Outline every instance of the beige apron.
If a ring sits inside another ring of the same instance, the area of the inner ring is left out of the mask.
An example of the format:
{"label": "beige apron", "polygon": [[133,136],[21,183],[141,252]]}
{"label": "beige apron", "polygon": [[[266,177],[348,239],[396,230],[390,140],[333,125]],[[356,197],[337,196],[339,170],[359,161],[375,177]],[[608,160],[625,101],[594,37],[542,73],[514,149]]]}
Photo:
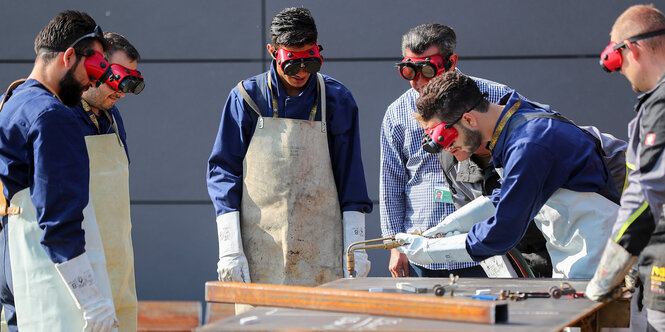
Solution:
{"label": "beige apron", "polygon": [[[82,331],[84,324],[82,311],[77,306],[68,288],[59,275],[54,264],[48,256],[40,243],[44,231],[38,226],[35,208],[30,197],[30,188],[25,188],[14,195],[9,203],[13,207],[20,207],[20,214],[8,216],[8,240],[13,283],[14,296],[18,328],[20,332],[42,331],[65,332]],[[104,251],[92,204],[88,205],[83,211],[84,219],[81,225],[85,232],[85,249],[91,263],[100,292],[106,297],[111,298],[111,291],[106,269]]]}
{"label": "beige apron", "polygon": [[96,218],[103,243],[109,278],[113,295],[113,300],[120,325],[119,331],[137,331],[137,299],[135,283],[133,246],[132,246],[129,189],[129,175],[127,155],[119,136],[115,119],[113,119],[114,134],[85,136],[90,162],[90,200],[95,209]]}
{"label": "beige apron", "polygon": [[[2,210],[2,214],[8,214],[8,242],[12,273],[15,306],[17,314],[17,325],[21,332],[34,332],[48,331],[61,332],[82,331],[84,324],[82,313],[78,308],[67,287],[40,243],[43,233],[37,222],[36,211],[30,196],[30,188],[24,188],[15,194],[10,201],[10,207]],[[92,204],[88,204],[83,211],[82,229],[85,233],[86,249],[101,295],[111,298],[111,291],[107,273],[103,247]],[[12,83],[0,105],[1,110],[11,91],[26,80],[22,79]]]}
{"label": "beige apron", "polygon": [[243,164],[243,191],[240,218],[243,246],[248,262],[252,282],[290,285],[315,286],[343,277],[342,261],[343,247],[341,212],[328,149],[326,127],[326,109],[325,86],[321,74],[316,74],[321,98],[322,122],[280,118],[263,118],[258,109],[254,109],[260,116]]}

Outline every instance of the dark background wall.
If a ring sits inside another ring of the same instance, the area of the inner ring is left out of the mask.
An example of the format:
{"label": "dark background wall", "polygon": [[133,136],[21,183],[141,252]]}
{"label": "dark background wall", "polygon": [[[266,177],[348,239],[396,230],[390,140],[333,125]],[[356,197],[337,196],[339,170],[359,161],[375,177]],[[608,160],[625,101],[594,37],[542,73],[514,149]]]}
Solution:
{"label": "dark background wall", "polygon": [[[131,162],[131,195],[137,287],[140,300],[203,300],[203,282],[216,279],[217,245],[214,211],[205,186],[206,163],[217,131],[221,109],[231,88],[239,81],[266,70],[269,56],[264,48],[269,39],[268,28],[271,18],[284,7],[305,6],[311,10],[317,22],[320,43],[325,46],[323,72],[340,80],[353,92],[360,109],[363,158],[369,192],[375,203],[374,212],[367,217],[368,238],[380,236],[378,198],[379,148],[379,129],[386,107],[409,87],[393,67],[401,58],[401,35],[415,25],[433,22],[447,24],[455,29],[458,39],[459,68],[465,73],[508,84],[532,100],[548,103],[578,124],[593,125],[620,138],[626,139],[626,124],[632,118],[635,96],[626,80],[618,74],[608,75],[599,69],[598,55],[609,42],[609,31],[614,20],[630,3],[617,0],[500,1],[488,0],[466,1],[437,0],[417,1],[378,0],[303,1],[265,0],[224,1],[83,1],[67,0],[55,2],[31,0],[18,1],[0,0],[0,86],[2,91],[12,80],[29,75],[34,59],[33,43],[38,30],[63,9],[75,9],[89,12],[104,30],[122,33],[138,48],[143,58],[139,68],[146,78],[147,88],[138,96],[129,96],[118,103],[126,125]],[[370,276],[388,276],[389,251],[373,250],[369,252],[373,264]],[[663,1],[654,4],[664,11]]]}

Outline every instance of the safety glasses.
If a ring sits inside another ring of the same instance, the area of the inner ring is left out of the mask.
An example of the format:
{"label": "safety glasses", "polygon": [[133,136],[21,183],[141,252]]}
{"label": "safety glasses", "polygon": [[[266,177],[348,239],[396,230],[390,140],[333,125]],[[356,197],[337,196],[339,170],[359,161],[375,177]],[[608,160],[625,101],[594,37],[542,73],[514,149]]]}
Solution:
{"label": "safety glasses", "polygon": [[[618,43],[614,42],[610,42],[610,43],[603,51],[600,56],[600,67],[607,72],[615,72],[620,70],[622,66],[623,59],[622,58],[621,50],[626,47],[625,42]],[[665,34],[665,29],[662,29],[637,35],[633,37],[627,39],[630,43],[635,43],[640,40],[656,36]]]}
{"label": "safety glasses", "polygon": [[302,67],[309,73],[314,74],[320,70],[322,63],[322,57],[320,53],[323,49],[322,45],[317,45],[309,50],[298,52],[294,52],[279,48],[275,55],[277,63],[282,69],[285,74],[289,76],[296,76]]}
{"label": "safety glasses", "polygon": [[401,62],[396,64],[400,74],[405,80],[415,80],[419,73],[423,75],[424,78],[430,79],[446,71],[447,70],[444,65],[444,58],[438,54],[432,56],[423,58],[409,57],[405,57]]}

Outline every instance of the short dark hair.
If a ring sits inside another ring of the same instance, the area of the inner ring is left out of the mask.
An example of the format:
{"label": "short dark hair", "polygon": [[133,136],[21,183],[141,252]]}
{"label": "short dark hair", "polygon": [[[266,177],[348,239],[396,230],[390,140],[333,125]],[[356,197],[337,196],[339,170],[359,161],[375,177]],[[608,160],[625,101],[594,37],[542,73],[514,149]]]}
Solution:
{"label": "short dark hair", "polygon": [[[74,42],[80,37],[93,32],[97,26],[93,18],[86,13],[78,11],[68,10],[60,13],[41,29],[36,38],[34,45],[36,54],[41,57],[47,62],[54,57],[59,52],[63,52]],[[87,38],[77,43],[74,47],[78,54],[82,53],[92,45],[93,38]],[[104,48],[106,41],[98,39]]]}
{"label": "short dark hair", "polygon": [[134,61],[140,61],[140,55],[136,48],[123,36],[117,33],[113,32],[105,32],[104,35],[105,40],[108,46],[108,48],[105,53],[106,57],[109,58],[117,51],[123,51],[128,57],[130,59]]}
{"label": "short dark hair", "polygon": [[403,56],[406,49],[408,49],[417,54],[422,53],[434,44],[439,50],[439,54],[445,57],[455,52],[456,44],[456,34],[452,28],[441,24],[431,23],[429,24],[423,24],[415,27],[406,32],[402,37],[402,48]]}
{"label": "short dark hair", "polygon": [[290,7],[285,9],[280,12],[272,19],[270,29],[270,35],[272,43],[274,47],[285,46],[301,47],[307,44],[316,44],[318,37],[316,25],[310,11],[305,8]]}
{"label": "short dark hair", "polygon": [[455,72],[446,72],[433,78],[423,89],[416,102],[419,117],[424,121],[428,121],[436,114],[442,122],[450,123],[461,117],[464,113],[474,109],[480,112],[487,112],[490,103],[485,99],[485,95],[481,93],[475,81],[465,75]]}

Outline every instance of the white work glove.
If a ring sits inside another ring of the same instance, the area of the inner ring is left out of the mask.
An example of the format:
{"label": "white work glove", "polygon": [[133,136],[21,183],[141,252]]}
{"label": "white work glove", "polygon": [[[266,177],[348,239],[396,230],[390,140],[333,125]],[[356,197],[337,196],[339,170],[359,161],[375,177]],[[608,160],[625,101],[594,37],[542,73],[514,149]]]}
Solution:
{"label": "white work glove", "polygon": [[453,232],[468,233],[471,228],[475,223],[483,221],[491,217],[495,214],[495,207],[489,198],[484,196],[480,196],[446,217],[445,219],[435,226],[425,231],[422,235],[426,237],[441,237]]}
{"label": "white work glove", "polygon": [[407,255],[408,259],[412,262],[423,265],[438,263],[471,262],[472,260],[466,249],[466,233],[442,238],[426,238],[421,236],[402,233],[395,234],[396,240],[406,244],[396,248],[397,250]]}
{"label": "white work glove", "polygon": [[86,252],[64,263],[54,264],[60,276],[67,286],[78,308],[83,311],[83,317],[85,324],[83,330],[85,332],[103,332],[116,331],[119,324],[112,299],[106,298],[102,295],[97,286],[95,275],[88,257]]}
{"label": "white work glove", "polygon": [[585,296],[590,299],[596,301],[604,301],[618,298],[621,294],[621,290],[620,285],[626,275],[637,260],[638,256],[633,256],[622,247],[611,239],[608,239],[606,246],[597,268],[593,277],[587,286]]}
{"label": "white work glove", "polygon": [[239,211],[233,211],[221,215],[216,218],[218,232],[219,246],[219,260],[217,265],[218,277],[219,281],[251,282],[248,263],[243,250],[240,228]]}
{"label": "white work glove", "polygon": [[[346,250],[351,243],[365,240],[365,213],[354,211],[344,211],[342,220],[343,226],[344,252],[346,254]],[[354,250],[354,270],[357,277],[366,277],[370,271],[371,263],[365,250]],[[350,277],[346,267],[346,259],[343,259],[344,277],[346,278]]]}

